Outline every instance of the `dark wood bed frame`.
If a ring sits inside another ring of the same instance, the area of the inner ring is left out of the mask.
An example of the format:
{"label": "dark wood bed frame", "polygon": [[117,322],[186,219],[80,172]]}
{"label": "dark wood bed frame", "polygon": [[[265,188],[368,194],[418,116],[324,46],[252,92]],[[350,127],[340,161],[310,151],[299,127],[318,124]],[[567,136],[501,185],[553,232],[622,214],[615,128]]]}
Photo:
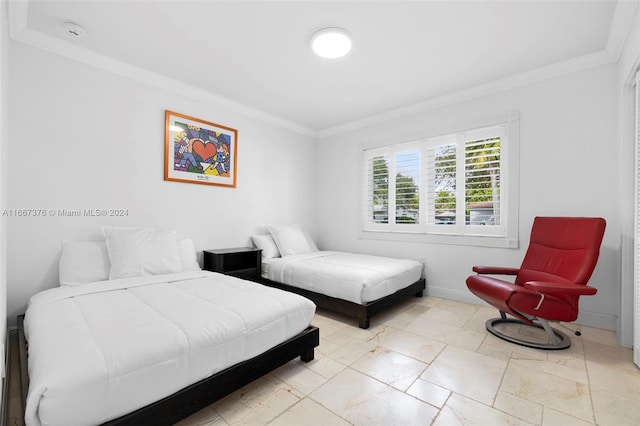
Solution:
{"label": "dark wood bed frame", "polygon": [[[114,420],[108,421],[103,425],[129,425],[133,426],[154,425],[171,425],[183,419],[249,383],[299,356],[303,362],[308,362],[314,359],[314,348],[319,345],[319,328],[311,326],[296,336],[249,360],[239,363],[185,388],[167,397]],[[26,407],[26,399],[29,383],[27,364],[27,343],[24,333],[24,315],[19,315],[18,320],[19,357],[22,386],[23,407]]]}
{"label": "dark wood bed frame", "polygon": [[421,279],[408,286],[380,299],[362,304],[359,304],[303,289],[262,278],[258,281],[265,285],[292,292],[303,296],[313,301],[318,307],[355,317],[359,323],[359,327],[365,329],[369,328],[370,322],[370,318],[376,315],[385,309],[413,296],[418,297],[422,297],[425,287],[425,280]]}

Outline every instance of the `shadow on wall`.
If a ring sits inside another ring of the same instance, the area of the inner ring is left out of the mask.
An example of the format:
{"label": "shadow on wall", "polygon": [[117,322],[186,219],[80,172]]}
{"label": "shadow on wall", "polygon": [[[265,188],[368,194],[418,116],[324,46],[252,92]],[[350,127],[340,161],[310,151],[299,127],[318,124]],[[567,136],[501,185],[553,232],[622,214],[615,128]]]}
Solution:
{"label": "shadow on wall", "polygon": [[[43,290],[50,287],[45,284],[50,283],[59,283],[59,269],[60,251],[59,249],[55,256],[45,269],[43,262],[38,263],[38,269],[46,271],[43,276],[42,284],[46,286]],[[17,325],[17,316],[25,313],[28,302],[32,294],[26,296],[26,298],[21,305],[16,308],[12,311],[7,313],[7,326],[14,329]],[[20,282],[14,284],[8,288],[8,293],[12,293],[12,288],[15,292],[16,285],[20,287]],[[7,299],[16,299],[15,295],[8,295]]]}

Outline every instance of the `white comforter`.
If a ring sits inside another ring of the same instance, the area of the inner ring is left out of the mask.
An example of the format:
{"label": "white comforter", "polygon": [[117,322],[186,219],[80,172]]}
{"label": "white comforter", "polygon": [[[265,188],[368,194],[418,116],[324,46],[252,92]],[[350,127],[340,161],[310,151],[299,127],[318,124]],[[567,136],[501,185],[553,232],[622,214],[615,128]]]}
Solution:
{"label": "white comforter", "polygon": [[422,264],[414,260],[390,258],[359,254],[330,251],[315,252],[270,259],[263,269],[268,272],[268,279],[274,281],[360,304],[376,300],[393,293],[419,280],[422,274]]}
{"label": "white comforter", "polygon": [[159,276],[130,278],[47,290],[31,297],[25,319],[25,332],[28,338],[30,383],[25,416],[26,425],[77,425],[98,424],[120,416],[160,399],[232,365],[255,356],[304,330],[310,323],[315,311],[315,304],[300,296],[224,275],[203,271],[193,271]]}

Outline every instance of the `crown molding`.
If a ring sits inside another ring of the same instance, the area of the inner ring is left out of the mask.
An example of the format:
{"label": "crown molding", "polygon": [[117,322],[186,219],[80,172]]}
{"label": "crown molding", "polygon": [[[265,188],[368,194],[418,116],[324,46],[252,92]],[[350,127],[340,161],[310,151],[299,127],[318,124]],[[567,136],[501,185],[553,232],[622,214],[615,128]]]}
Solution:
{"label": "crown molding", "polygon": [[9,31],[10,38],[15,39],[16,35],[19,34],[26,29],[28,18],[28,0],[7,0],[7,8]]}
{"label": "crown molding", "polygon": [[238,114],[265,122],[306,136],[316,137],[316,131],[304,126],[300,125],[199,88],[165,76],[155,72],[120,61],[113,58],[30,29],[27,25],[28,7],[28,0],[10,0],[8,4],[9,28],[10,37],[16,41],[62,56],[150,85],[217,106]]}
{"label": "crown molding", "polygon": [[7,0],[9,31],[11,39],[129,78],[221,107],[244,116],[265,122],[309,137],[322,138],[356,130],[407,116],[542,81],[618,61],[622,52],[639,4],[639,1],[618,1],[615,10],[606,46],[603,50],[491,82],[371,116],[363,119],[319,130],[315,130],[287,120],[149,70],[138,67],[27,28],[29,0]]}
{"label": "crown molding", "polygon": [[434,98],[422,102],[399,108],[342,125],[322,130],[317,132],[317,138],[332,136],[379,124],[404,117],[489,95],[539,82],[564,75],[610,63],[615,61],[614,55],[605,51],[598,52],[515,75],[488,83]]}
{"label": "crown molding", "polygon": [[640,3],[636,0],[632,1],[624,1],[618,0],[614,14],[606,48],[605,50],[608,52],[618,61],[621,55],[633,22],[633,20]]}
{"label": "crown molding", "polygon": [[614,13],[606,47],[604,50],[546,66],[468,89],[448,94],[422,102],[403,107],[341,125],[317,131],[317,137],[322,138],[352,131],[411,115],[511,89],[539,82],[548,79],[561,76],[618,61],[621,55],[635,15],[639,5],[639,1],[618,1]]}

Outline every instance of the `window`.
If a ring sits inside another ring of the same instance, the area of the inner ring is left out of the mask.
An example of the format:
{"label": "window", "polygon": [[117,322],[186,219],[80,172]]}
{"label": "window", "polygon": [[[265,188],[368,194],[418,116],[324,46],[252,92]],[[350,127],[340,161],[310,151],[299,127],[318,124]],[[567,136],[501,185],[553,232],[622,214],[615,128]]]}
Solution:
{"label": "window", "polygon": [[[516,189],[517,181],[513,159],[508,156],[517,154],[517,118],[504,123],[405,143],[364,149],[365,179],[365,199],[363,231],[369,233],[411,234],[433,236],[441,236],[442,241],[456,243],[515,247],[517,243],[517,228],[516,219],[517,195],[513,190],[508,194],[509,182]],[[487,238],[501,239],[505,241],[486,244]],[[514,171],[509,175],[510,163]]]}

